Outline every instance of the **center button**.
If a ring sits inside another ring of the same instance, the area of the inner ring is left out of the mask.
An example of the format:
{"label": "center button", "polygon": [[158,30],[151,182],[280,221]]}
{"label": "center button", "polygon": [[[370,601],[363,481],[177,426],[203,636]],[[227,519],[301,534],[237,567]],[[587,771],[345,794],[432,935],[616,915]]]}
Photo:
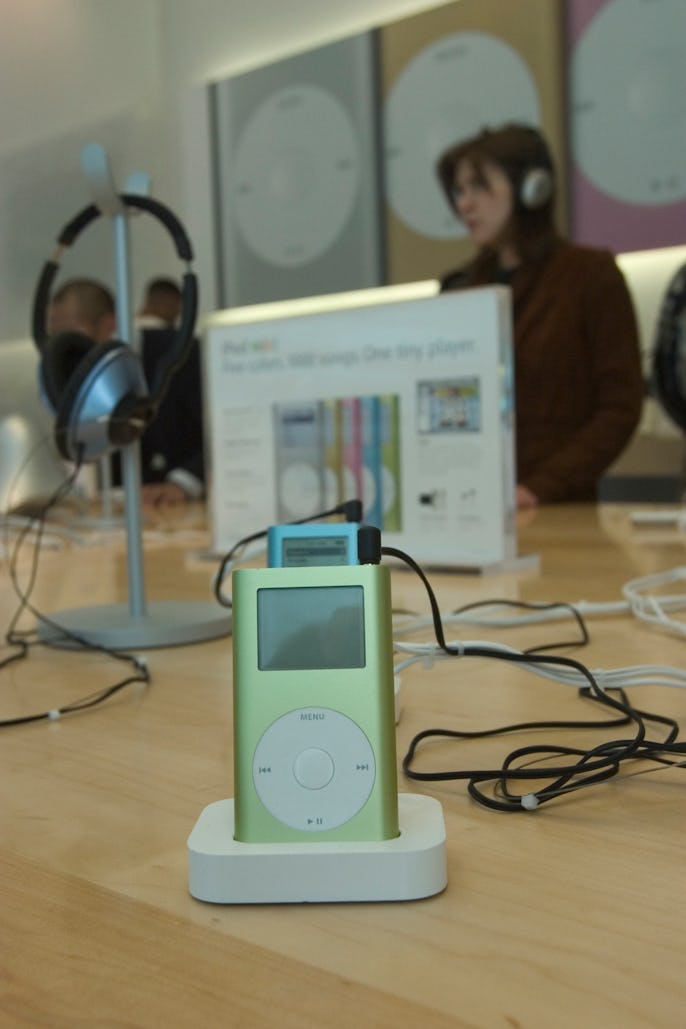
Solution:
{"label": "center button", "polygon": [[308,748],[297,755],[294,762],[293,769],[294,775],[299,784],[305,788],[314,790],[322,788],[328,784],[334,775],[334,762],[327,752],[319,748]]}

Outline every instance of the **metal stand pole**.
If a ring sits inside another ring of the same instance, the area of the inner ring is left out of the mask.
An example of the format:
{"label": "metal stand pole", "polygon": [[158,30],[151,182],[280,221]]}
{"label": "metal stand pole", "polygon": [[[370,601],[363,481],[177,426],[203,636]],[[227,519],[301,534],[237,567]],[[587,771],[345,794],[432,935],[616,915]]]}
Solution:
{"label": "metal stand pole", "polygon": [[[199,642],[227,635],[231,630],[231,617],[214,602],[186,601],[179,600],[146,602],[142,533],[141,472],[140,444],[136,442],[121,449],[121,456],[124,491],[129,597],[128,605],[120,604],[73,609],[52,616],[50,620],[85,642],[113,649],[156,647]],[[116,311],[118,335],[123,342],[131,344],[133,336],[130,296],[128,212],[115,188],[107,154],[99,144],[89,144],[82,150],[81,163],[95,203],[113,222],[116,289]],[[79,647],[77,642],[59,634],[52,626],[39,626],[39,636],[44,642],[65,647]],[[145,194],[149,189],[149,177],[135,172],[127,181],[127,192]]]}

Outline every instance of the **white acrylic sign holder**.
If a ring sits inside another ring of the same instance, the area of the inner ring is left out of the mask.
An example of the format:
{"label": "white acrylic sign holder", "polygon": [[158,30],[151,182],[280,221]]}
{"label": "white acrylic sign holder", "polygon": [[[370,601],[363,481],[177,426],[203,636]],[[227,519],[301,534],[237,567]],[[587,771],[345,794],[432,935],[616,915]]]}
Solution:
{"label": "white acrylic sign holder", "polygon": [[[510,296],[504,286],[437,294],[435,283],[363,291],[217,312],[205,322],[204,363],[211,473],[209,507],[213,552],[225,553],[240,539],[270,525],[305,518],[335,505],[342,497],[333,495],[329,484],[342,473],[347,495],[362,497],[368,517],[365,483],[379,481],[384,512],[380,526],[385,544],[405,550],[424,565],[479,571],[519,568],[515,523],[514,412]],[[374,407],[396,413],[381,424],[397,426],[376,436],[377,467],[367,466],[363,444],[342,445],[327,465],[327,428],[335,417],[364,431],[363,411]]]}
{"label": "white acrylic sign holder", "polygon": [[252,844],[234,840],[234,804],[232,798],[214,802],[203,810],[188,839],[189,869],[189,891],[197,900],[221,904],[405,901],[429,897],[441,892],[447,885],[446,835],[441,805],[436,799],[421,795],[400,793],[399,798],[400,833],[397,838],[378,842],[315,842]]}

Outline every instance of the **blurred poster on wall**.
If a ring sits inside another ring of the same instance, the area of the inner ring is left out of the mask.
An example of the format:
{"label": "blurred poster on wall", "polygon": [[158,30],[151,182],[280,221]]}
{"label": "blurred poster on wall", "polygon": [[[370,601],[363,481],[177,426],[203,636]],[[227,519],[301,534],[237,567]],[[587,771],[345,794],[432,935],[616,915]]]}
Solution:
{"label": "blurred poster on wall", "polygon": [[572,234],[577,241],[609,247],[617,251],[641,250],[684,243],[686,215],[686,2],[675,0],[568,0],[567,11],[570,123]]}
{"label": "blurred poster on wall", "polygon": [[214,126],[216,212],[218,220],[220,303],[232,306],[374,286],[383,283],[379,203],[377,62],[375,32],[366,32],[223,80],[210,87]]}
{"label": "blurred poster on wall", "polygon": [[472,248],[439,189],[434,170],[437,158],[444,149],[486,126],[496,127],[513,120],[542,128],[554,154],[560,178],[560,208],[558,214],[562,229],[565,225],[565,175],[562,12],[559,0],[524,0],[505,4],[500,0],[460,0],[393,23],[380,29],[384,143],[384,177],[388,282],[400,282],[440,275],[468,258]]}

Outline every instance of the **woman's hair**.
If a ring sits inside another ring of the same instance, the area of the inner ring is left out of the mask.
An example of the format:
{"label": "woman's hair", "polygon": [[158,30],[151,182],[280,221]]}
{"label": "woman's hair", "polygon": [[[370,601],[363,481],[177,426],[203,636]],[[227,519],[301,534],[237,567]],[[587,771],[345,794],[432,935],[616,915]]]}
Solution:
{"label": "woman's hair", "polygon": [[[483,175],[484,165],[489,163],[497,166],[506,174],[513,187],[514,205],[511,225],[513,245],[523,261],[536,260],[549,251],[556,237],[553,214],[555,173],[551,154],[543,137],[534,127],[512,123],[497,129],[484,129],[476,135],[451,147],[442,154],[437,162],[436,171],[444,193],[451,208],[455,213],[454,191],[455,175],[458,165],[464,162],[471,166],[478,175]],[[548,199],[536,207],[527,207],[520,197],[525,174],[533,169],[543,169],[550,174],[552,187]]]}

